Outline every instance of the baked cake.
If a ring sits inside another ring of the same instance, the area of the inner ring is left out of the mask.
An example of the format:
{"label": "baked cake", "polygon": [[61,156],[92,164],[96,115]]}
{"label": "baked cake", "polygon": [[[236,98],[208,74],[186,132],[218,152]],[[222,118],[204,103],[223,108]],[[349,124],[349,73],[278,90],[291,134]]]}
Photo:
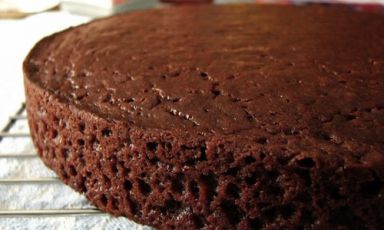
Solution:
{"label": "baked cake", "polygon": [[32,50],[24,62],[24,70],[28,117],[33,140],[39,155],[47,165],[57,173],[63,182],[82,193],[97,207],[115,216],[125,216],[140,223],[163,229],[323,229],[382,229],[384,224],[384,200],[383,196],[384,158],[384,15],[318,6],[295,7],[242,5],[210,6],[199,6],[152,10],[119,15],[66,30],[43,39]]}

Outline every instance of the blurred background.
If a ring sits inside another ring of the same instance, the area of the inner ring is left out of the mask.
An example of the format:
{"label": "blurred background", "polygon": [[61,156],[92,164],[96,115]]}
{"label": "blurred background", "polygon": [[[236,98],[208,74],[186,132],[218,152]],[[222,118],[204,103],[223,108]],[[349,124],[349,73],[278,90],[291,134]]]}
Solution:
{"label": "blurred background", "polygon": [[323,1],[317,0],[214,0],[0,0],[0,112],[0,128],[8,121],[8,116],[16,111],[20,104],[24,99],[21,63],[27,53],[36,42],[43,37],[57,31],[86,22],[98,17],[102,17],[126,11],[130,11],[148,8],[155,8],[168,7],[174,4],[211,4],[238,3],[242,2],[251,3],[303,4],[310,2],[321,2],[329,4],[351,3],[358,8],[366,10],[377,10],[381,8],[379,4],[384,4],[384,0],[325,0]]}

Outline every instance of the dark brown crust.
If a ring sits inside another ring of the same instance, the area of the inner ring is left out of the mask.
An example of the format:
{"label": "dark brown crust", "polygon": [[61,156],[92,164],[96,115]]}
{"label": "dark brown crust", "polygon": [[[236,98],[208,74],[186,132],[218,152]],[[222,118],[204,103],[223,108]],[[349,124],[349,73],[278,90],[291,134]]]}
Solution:
{"label": "dark brown crust", "polygon": [[[34,49],[24,63],[28,118],[34,143],[45,164],[54,170],[64,182],[85,195],[97,207],[116,216],[126,216],[138,222],[164,229],[193,229],[201,227],[223,229],[229,228],[250,229],[381,229],[384,224],[384,201],[382,196],[384,172],[383,167],[384,163],[381,127],[373,127],[369,136],[375,139],[362,141],[345,137],[340,144],[338,138],[330,136],[319,127],[313,129],[319,132],[306,132],[305,128],[298,131],[292,128],[279,126],[279,130],[260,131],[263,136],[255,136],[255,130],[249,138],[246,131],[236,134],[195,132],[194,130],[166,129],[137,126],[129,122],[124,122],[119,119],[109,118],[77,105],[54,94],[31,77],[30,59],[39,48]],[[364,108],[359,108],[353,112],[362,118],[370,118],[377,123],[383,125],[379,115],[384,113],[381,104]],[[344,123],[340,121],[344,114],[332,114],[336,126]],[[318,116],[322,123],[329,122],[328,116]],[[40,42],[38,47],[48,43],[54,36]],[[360,120],[356,122],[362,127],[367,124]],[[382,79],[376,78],[381,85]]]}

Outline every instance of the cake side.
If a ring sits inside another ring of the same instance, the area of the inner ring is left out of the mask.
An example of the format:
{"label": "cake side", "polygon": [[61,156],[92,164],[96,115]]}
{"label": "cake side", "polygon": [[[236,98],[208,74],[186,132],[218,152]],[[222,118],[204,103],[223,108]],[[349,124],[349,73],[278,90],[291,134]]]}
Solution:
{"label": "cake side", "polygon": [[60,101],[49,93],[25,78],[27,101],[27,109],[32,138],[39,154],[46,165],[55,171],[64,182],[79,192],[84,193],[91,202],[102,210],[117,216],[125,216],[138,222],[164,229],[178,228],[193,229],[202,227],[223,229],[230,226],[242,229],[320,229],[342,227],[350,229],[379,229],[384,219],[384,205],[382,197],[383,160],[380,153],[367,155],[361,163],[354,163],[340,155],[328,154],[313,147],[311,151],[294,151],[284,144],[271,146],[267,143],[246,144],[218,137],[193,137],[161,130],[139,129],[128,124],[113,120],[109,121]]}

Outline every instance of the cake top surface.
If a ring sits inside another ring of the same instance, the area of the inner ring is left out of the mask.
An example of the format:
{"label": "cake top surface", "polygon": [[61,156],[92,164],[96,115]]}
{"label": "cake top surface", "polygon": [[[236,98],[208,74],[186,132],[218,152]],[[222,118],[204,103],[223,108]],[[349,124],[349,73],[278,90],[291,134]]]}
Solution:
{"label": "cake top surface", "polygon": [[81,109],[92,112],[106,119],[123,121],[137,127],[167,130],[197,131],[203,134],[237,135],[257,136],[264,133],[282,133],[286,135],[296,135],[303,133],[326,140],[353,139],[365,143],[383,145],[384,132],[384,16],[319,6],[288,7],[276,6],[228,5],[224,6],[200,6],[146,11],[120,15],[100,20],[53,35],[40,41],[25,61],[24,68],[27,78],[56,97]]}

